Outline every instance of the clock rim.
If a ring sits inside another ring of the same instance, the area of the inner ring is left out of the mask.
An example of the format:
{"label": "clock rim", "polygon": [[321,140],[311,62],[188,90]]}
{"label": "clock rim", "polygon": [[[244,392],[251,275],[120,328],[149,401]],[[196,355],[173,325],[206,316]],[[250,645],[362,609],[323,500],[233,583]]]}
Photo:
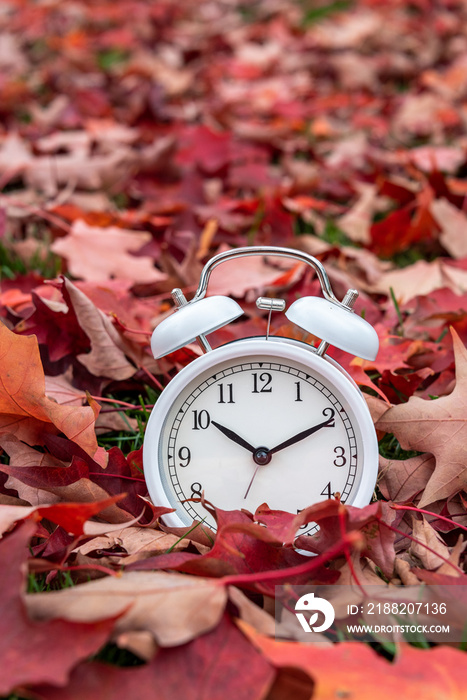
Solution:
{"label": "clock rim", "polygon": [[[362,507],[369,504],[377,481],[379,457],[377,437],[371,415],[362,393],[350,375],[332,358],[318,355],[312,347],[292,338],[270,337],[243,338],[218,347],[197,358],[178,372],[163,390],[152,411],[146,426],[143,444],[143,471],[151,500],[156,507],[173,508],[166,493],[160,474],[159,461],[159,445],[166,418],[174,402],[187,385],[208,369],[222,362],[236,360],[246,355],[263,354],[271,357],[294,361],[320,372],[331,385],[336,387],[349,402],[360,430],[363,453],[361,478],[352,501],[345,504],[349,506]],[[170,527],[187,527],[176,511],[163,515],[164,524]]]}

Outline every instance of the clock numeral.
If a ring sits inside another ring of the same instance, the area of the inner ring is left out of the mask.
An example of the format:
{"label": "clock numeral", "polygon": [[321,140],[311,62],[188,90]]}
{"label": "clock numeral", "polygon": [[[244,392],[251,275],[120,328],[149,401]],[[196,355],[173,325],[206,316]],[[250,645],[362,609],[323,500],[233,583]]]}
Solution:
{"label": "clock numeral", "polygon": [[333,463],[336,467],[342,467],[347,463],[347,459],[345,456],[345,448],[341,446],[336,446],[334,449],[334,453],[337,455]]}
{"label": "clock numeral", "polygon": [[321,495],[325,496],[328,498],[332,498],[332,494],[331,483],[330,481],[326,486],[321,493]]}
{"label": "clock numeral", "polygon": [[197,482],[194,482],[191,486],[191,498],[197,497],[201,498],[202,496],[202,487],[201,483]]}
{"label": "clock numeral", "polygon": [[[272,381],[272,375],[266,372],[262,372],[258,378],[258,373],[252,373],[253,379],[253,389],[252,393],[268,393],[272,392],[272,388],[270,385]],[[260,382],[263,386],[258,386]]]}
{"label": "clock numeral", "polygon": [[209,427],[211,421],[209,413],[205,410],[198,411],[193,409],[193,430],[206,429]]}
{"label": "clock numeral", "polygon": [[[299,529],[305,529],[307,528],[309,524],[307,522],[299,527]],[[301,509],[297,508],[297,514],[298,514],[304,509]]]}
{"label": "clock numeral", "polygon": [[185,446],[184,446],[179,449],[178,453],[178,457],[180,460],[179,466],[182,467],[187,467],[189,464],[191,460],[191,452],[189,448]]}
{"label": "clock numeral", "polygon": [[296,391],[296,396],[295,400],[296,402],[300,402],[302,401],[301,394],[301,384],[298,380],[296,383],[295,381]]}
{"label": "clock numeral", "polygon": [[235,402],[233,398],[233,385],[234,384],[230,383],[226,385],[227,390],[225,397],[224,390],[224,384],[218,384],[219,390],[219,399],[218,403],[222,404],[227,403],[231,404]]}
{"label": "clock numeral", "polygon": [[328,422],[326,426],[324,427],[335,427],[335,423],[334,419],[335,411],[330,407],[326,407],[323,411],[323,416],[327,418],[328,418]]}

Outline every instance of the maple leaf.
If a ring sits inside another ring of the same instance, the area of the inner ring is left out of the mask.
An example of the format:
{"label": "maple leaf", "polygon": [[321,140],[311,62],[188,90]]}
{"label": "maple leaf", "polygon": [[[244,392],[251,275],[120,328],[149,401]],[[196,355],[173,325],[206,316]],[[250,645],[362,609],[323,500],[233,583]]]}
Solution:
{"label": "maple leaf", "polygon": [[258,581],[261,581],[261,572],[276,571],[303,563],[304,557],[289,548],[278,546],[283,543],[274,534],[252,522],[252,515],[242,511],[226,511],[212,506],[205,504],[216,519],[218,530],[213,547],[203,555],[186,552],[164,554],[138,562],[130,566],[130,570],[153,569],[170,569],[196,575],[217,577],[258,572]]}
{"label": "maple leaf", "polygon": [[256,648],[262,651],[266,658],[277,667],[289,666],[304,670],[315,682],[313,697],[325,700],[344,696],[350,700],[373,700],[376,696],[382,700],[391,700],[395,697],[421,697],[425,700],[438,700],[444,698],[451,700],[461,700],[464,696],[464,652],[447,647],[439,647],[428,650],[421,650],[406,644],[401,646],[393,663],[388,662],[367,645],[355,642],[342,643],[324,649],[315,644],[306,645],[270,639],[253,630],[244,621],[238,621],[240,628],[249,637]]}
{"label": "maple leaf", "polygon": [[152,661],[141,668],[123,669],[96,662],[83,663],[75,669],[66,688],[57,689],[51,686],[40,686],[33,689],[34,695],[43,700],[80,700],[87,697],[92,697],[98,687],[100,700],[128,700],[138,688],[138,694],[146,700],[171,700],[182,697],[186,700],[198,700],[203,697],[212,700],[223,700],[228,697],[234,697],[238,700],[264,700],[276,674],[272,666],[248,641],[227,615],[215,629],[183,646],[161,649]]}
{"label": "maple leaf", "polygon": [[118,380],[127,379],[134,374],[135,368],[127,359],[125,353],[128,349],[129,343],[123,339],[113,325],[109,317],[94,305],[90,299],[67,278],[62,278],[62,292],[68,305],[72,307],[82,331],[88,336],[91,346],[91,352],[78,354],[77,359],[93,375],[107,377]]}
{"label": "maple leaf", "polygon": [[425,489],[426,485],[434,471],[435,461],[431,455],[427,454],[423,454],[406,460],[391,460],[380,457],[380,477],[378,481],[378,486],[384,497],[395,502],[408,502]]}
{"label": "maple leaf", "polygon": [[431,209],[442,230],[440,237],[440,241],[446,250],[455,258],[464,258],[467,254],[467,240],[465,234],[467,223],[467,219],[464,213],[454,206],[445,198],[433,201]]}
{"label": "maple leaf", "polygon": [[[147,487],[138,470],[132,468],[132,460],[140,460],[140,451],[130,454],[127,459],[117,447],[111,448],[107,454],[105,468],[91,459],[77,445],[57,436],[49,437],[44,442],[52,454],[47,453],[43,454],[23,443],[10,434],[0,435],[0,445],[10,457],[10,465],[0,465],[0,471],[10,476],[5,487],[16,490],[21,498],[35,506],[52,504],[56,502],[73,501],[77,504],[82,503],[92,503],[113,496],[118,496],[119,503],[108,508],[99,516],[110,523],[123,523],[138,517],[141,525],[149,526],[170,509],[162,507],[157,508],[143,498],[147,495]],[[63,463],[72,461],[68,466]]]}
{"label": "maple leaf", "polygon": [[66,684],[70,670],[81,660],[98,651],[107,640],[113,628],[115,620],[102,616],[98,622],[91,624],[71,622],[63,620],[55,620],[44,622],[33,621],[28,615],[22,594],[25,581],[25,567],[29,554],[29,542],[36,529],[36,523],[26,522],[0,541],[0,569],[2,573],[2,594],[0,598],[0,654],[3,665],[0,677],[0,695],[7,695],[20,685],[36,683],[50,683],[61,686]]}
{"label": "maple leaf", "polygon": [[[367,556],[377,563],[384,572],[391,576],[395,555],[393,547],[394,535],[389,526],[380,526],[380,522],[395,518],[393,513],[384,513],[382,504],[376,503],[362,509],[347,507],[335,500],[328,500],[305,508],[298,515],[271,509],[265,504],[259,507],[254,517],[243,511],[224,511],[205,503],[206,507],[216,519],[218,530],[214,545],[210,551],[202,555],[183,552],[164,554],[137,562],[129,566],[129,570],[154,569],[171,569],[198,575],[222,577],[239,576],[240,584],[252,585],[265,594],[273,595],[273,586],[280,580],[299,584],[309,581],[311,577],[333,583],[339,575],[322,567],[320,563],[307,567],[306,563],[315,562],[291,548],[292,543],[300,549],[326,556],[335,549],[340,556],[345,548],[345,538],[349,537],[349,552],[353,543]],[[320,524],[320,533],[313,537],[304,536],[296,538],[301,525],[311,522]],[[269,582],[271,573],[274,574],[274,583]],[[259,527],[258,522],[268,527]]]}
{"label": "maple leaf", "polygon": [[61,405],[48,398],[45,393],[45,380],[40,358],[37,340],[34,336],[24,337],[16,335],[0,323],[0,345],[2,349],[0,355],[0,432],[12,433],[25,442],[32,445],[43,444],[46,433],[63,432],[69,439],[75,441],[89,456],[96,456],[98,448],[94,427],[99,408],[95,402],[90,406],[82,407]]}
{"label": "maple leaf", "polygon": [[209,286],[210,294],[231,295],[242,297],[249,292],[259,294],[269,287],[278,287],[292,284],[297,281],[303,273],[303,264],[290,262],[280,258],[251,256],[244,259],[240,267],[233,261],[227,261],[222,267],[222,273],[214,271]]}
{"label": "maple leaf", "polygon": [[103,578],[65,589],[48,593],[36,593],[27,597],[28,610],[32,616],[41,619],[57,619],[93,623],[109,617],[118,618],[115,634],[145,630],[150,632],[159,645],[168,646],[183,644],[215,627],[222,617],[228,598],[227,590],[215,581],[197,576],[190,576],[160,571],[125,571],[121,576]]}
{"label": "maple leaf", "polygon": [[443,260],[438,259],[431,262],[421,260],[402,269],[392,270],[382,274],[379,279],[372,287],[372,291],[382,293],[389,294],[392,288],[397,301],[401,304],[421,295],[427,295],[435,290],[445,287],[452,289],[456,293],[462,293],[467,287],[467,274],[462,270],[457,270]]}
{"label": "maple leaf", "polygon": [[57,239],[51,246],[52,251],[67,258],[70,271],[74,276],[87,280],[98,281],[104,281],[116,276],[123,279],[129,279],[135,282],[143,283],[163,281],[167,276],[154,267],[152,259],[145,257],[138,257],[129,253],[139,251],[143,245],[151,240],[150,234],[123,229],[116,227],[92,227],[82,220],[76,220],[72,225],[70,234],[64,238]]}
{"label": "maple leaf", "polygon": [[71,353],[75,354],[87,351],[89,347],[89,339],[79,324],[75,313],[72,308],[67,308],[64,304],[52,299],[44,298],[34,291],[31,295],[35,310],[28,318],[17,325],[15,331],[24,335],[30,335],[35,334],[38,339],[39,344],[47,346],[49,358],[54,362]]}
{"label": "maple leaf", "polygon": [[412,396],[407,403],[390,408],[376,423],[376,428],[388,432],[393,432],[403,448],[431,453],[436,459],[435,468],[427,483],[419,505],[423,507],[440,499],[448,499],[467,487],[467,351],[456,332],[452,330],[456,369],[456,384],[454,389],[449,395],[433,400],[425,400]]}

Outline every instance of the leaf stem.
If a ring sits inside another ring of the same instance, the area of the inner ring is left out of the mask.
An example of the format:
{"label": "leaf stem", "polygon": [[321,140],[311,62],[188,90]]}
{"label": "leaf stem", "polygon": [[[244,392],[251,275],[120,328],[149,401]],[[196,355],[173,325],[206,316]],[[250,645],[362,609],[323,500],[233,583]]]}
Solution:
{"label": "leaf stem", "polygon": [[399,510],[412,511],[424,514],[433,516],[437,519],[442,520],[457,527],[467,531],[467,527],[455,522],[451,519],[441,515],[432,512],[427,510],[412,506],[406,506],[397,504],[393,504],[390,506],[392,509]]}
{"label": "leaf stem", "polygon": [[381,519],[378,519],[378,522],[394,532],[400,534],[419,545],[423,547],[428,551],[435,555],[442,561],[452,567],[459,575],[464,573],[461,568],[452,563],[449,559],[447,559],[421,541],[391,525],[385,522]]}
{"label": "leaf stem", "polygon": [[360,533],[355,532],[351,532],[346,534],[345,538],[331,547],[324,553],[317,556],[310,561],[295,566],[273,571],[259,572],[226,576],[218,579],[219,585],[232,585],[261,583],[266,582],[281,581],[290,577],[310,573],[319,568],[323,564],[341,554],[348,545],[355,543],[361,539]]}
{"label": "leaf stem", "polygon": [[[344,554],[352,577],[357,585],[360,589],[365,596],[366,594],[365,590],[363,587],[357,576],[350,554],[350,549],[347,543],[344,549]],[[343,539],[345,538],[346,534],[345,522],[345,518],[346,508],[341,506],[338,512],[338,517],[341,534]]]}
{"label": "leaf stem", "polygon": [[161,383],[159,381],[147,368],[140,364],[139,369],[140,369],[148,376],[160,391],[163,391],[163,387]]}

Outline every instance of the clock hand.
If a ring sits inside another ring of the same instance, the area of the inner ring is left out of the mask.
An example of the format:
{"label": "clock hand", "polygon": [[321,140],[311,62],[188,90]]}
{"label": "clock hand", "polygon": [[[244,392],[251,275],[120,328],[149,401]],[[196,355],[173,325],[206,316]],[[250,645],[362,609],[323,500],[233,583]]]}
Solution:
{"label": "clock hand", "polygon": [[322,428],[327,427],[334,427],[334,412],[332,416],[325,421],[321,423],[299,433],[269,450],[269,454],[273,454],[302,440],[308,437]]}
{"label": "clock hand", "polygon": [[260,464],[257,464],[256,468],[249,484],[245,494],[244,497],[244,499],[246,499],[248,495],[250,489],[252,485],[258,471]]}
{"label": "clock hand", "polygon": [[211,424],[215,426],[219,430],[227,437],[241,446],[253,454],[258,450],[254,447],[249,443],[232,430],[226,427],[221,425],[215,421],[211,419]]}

